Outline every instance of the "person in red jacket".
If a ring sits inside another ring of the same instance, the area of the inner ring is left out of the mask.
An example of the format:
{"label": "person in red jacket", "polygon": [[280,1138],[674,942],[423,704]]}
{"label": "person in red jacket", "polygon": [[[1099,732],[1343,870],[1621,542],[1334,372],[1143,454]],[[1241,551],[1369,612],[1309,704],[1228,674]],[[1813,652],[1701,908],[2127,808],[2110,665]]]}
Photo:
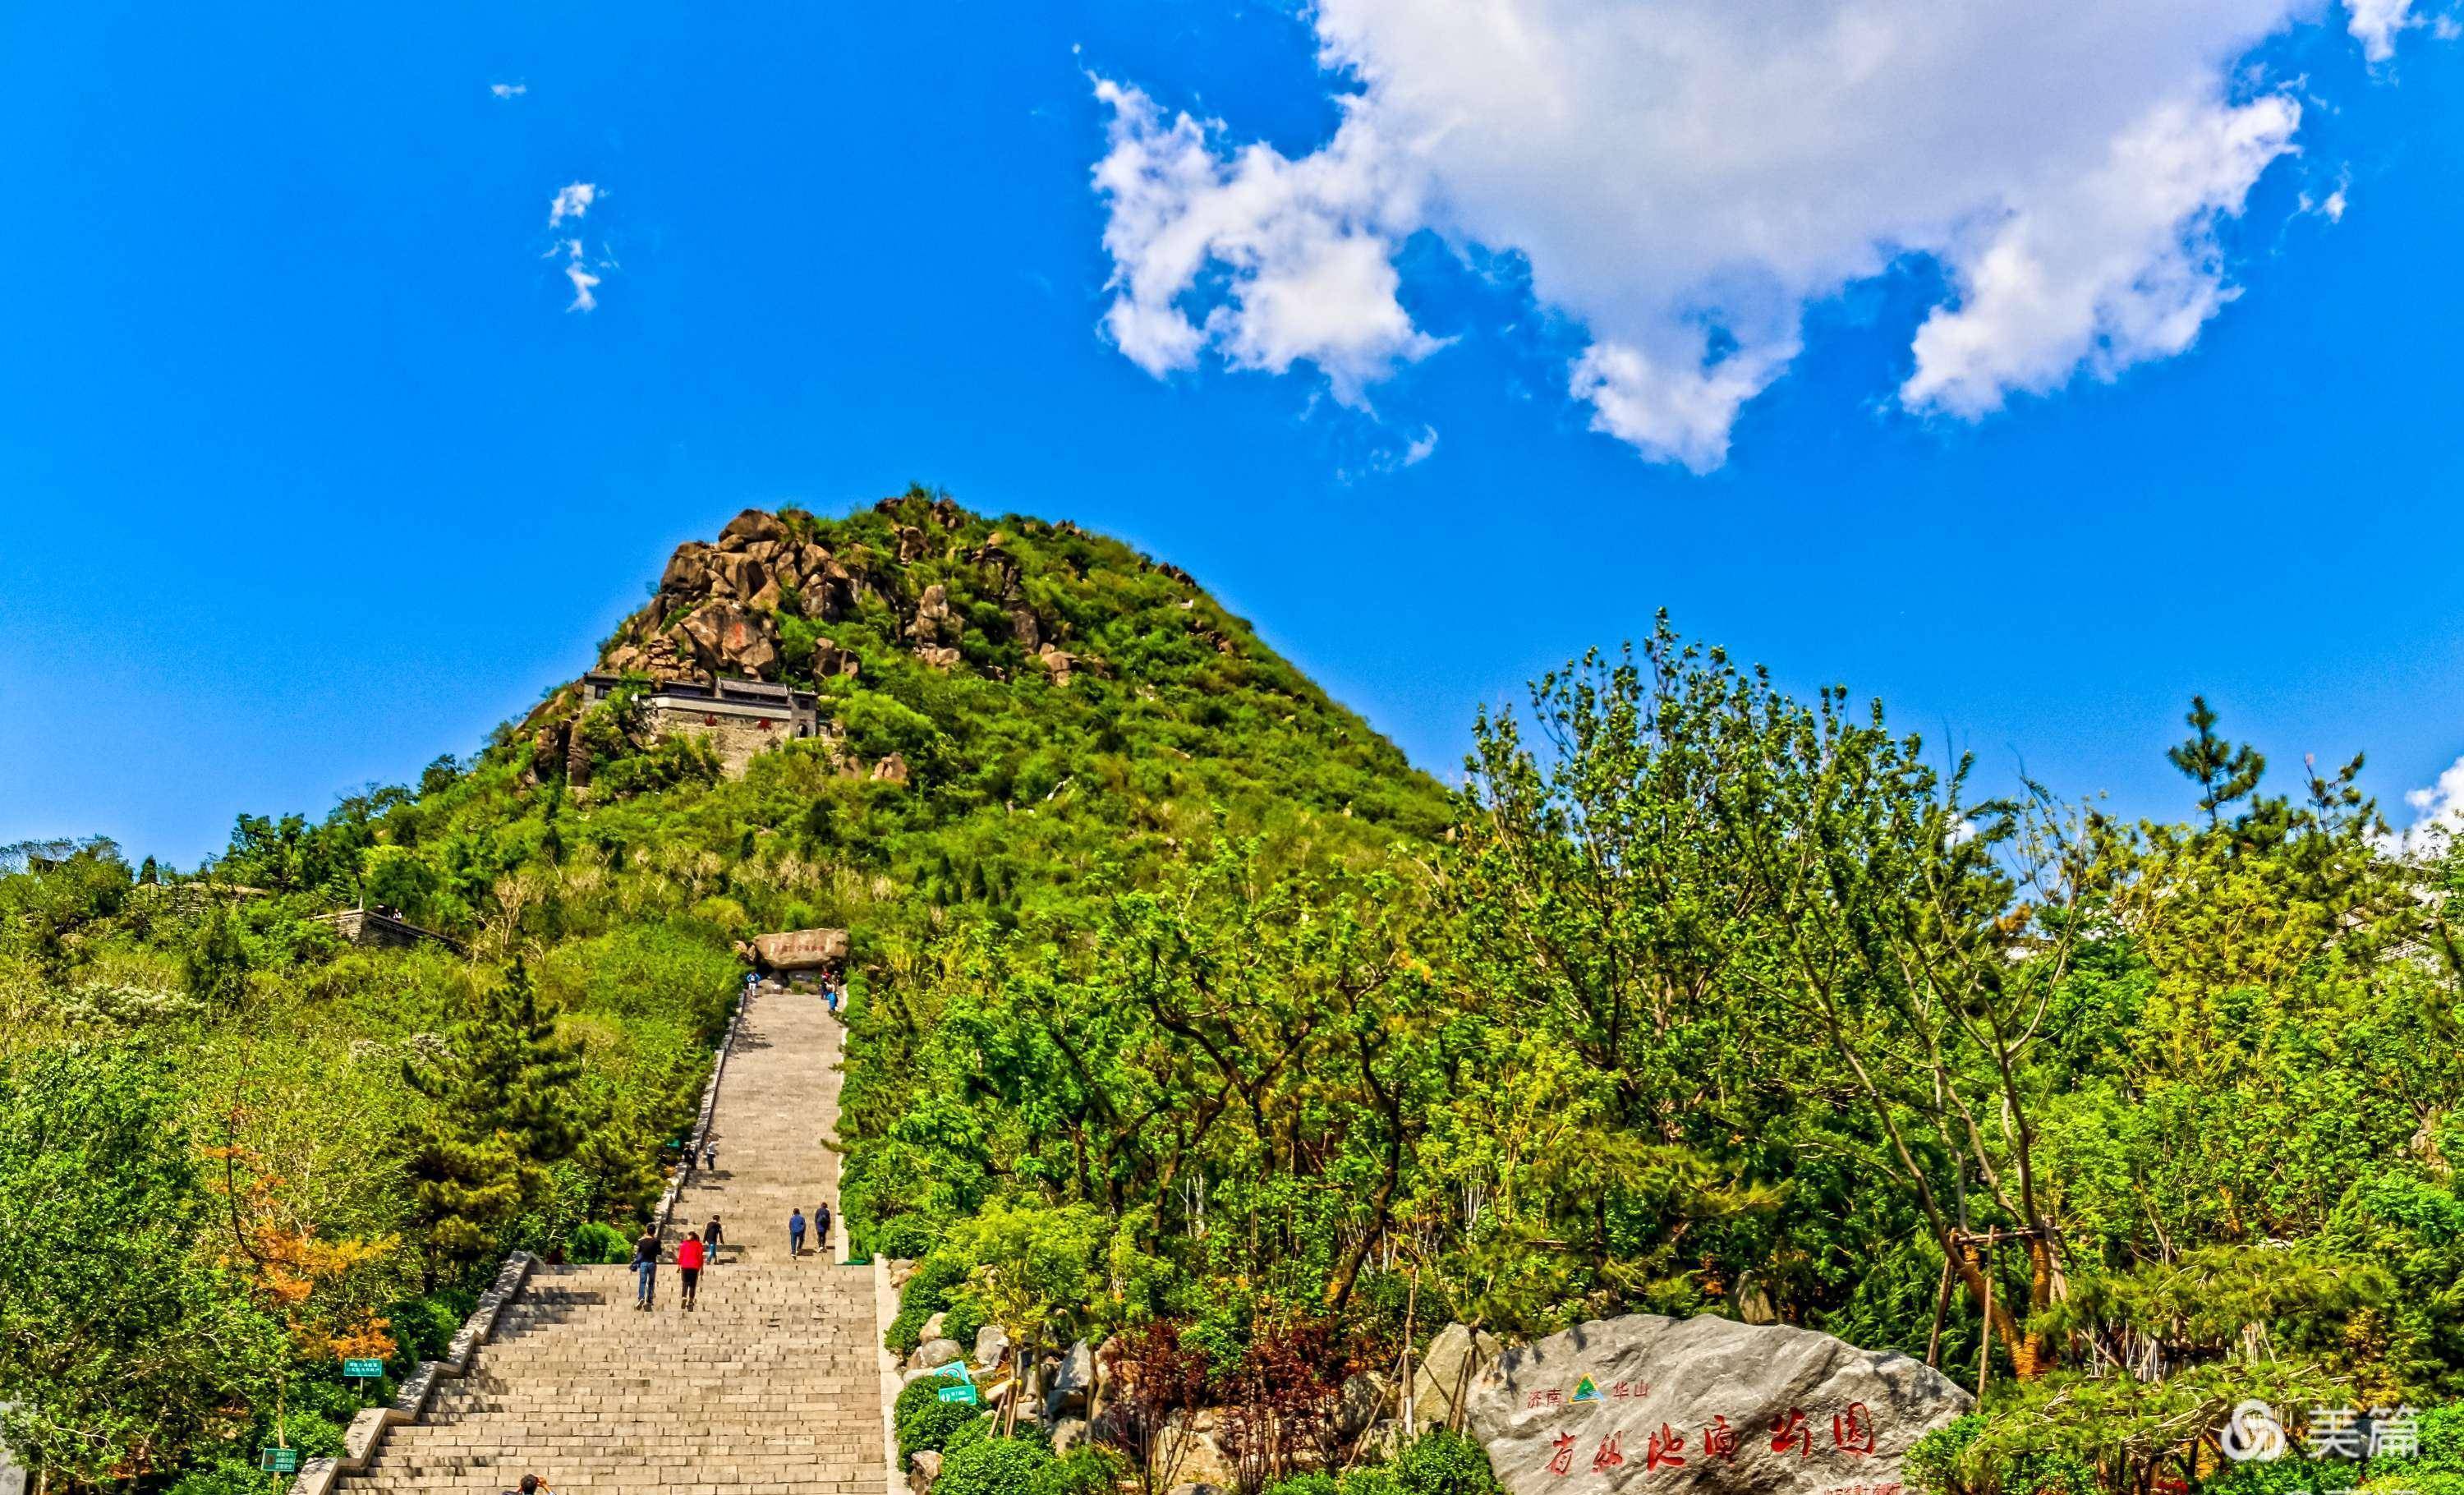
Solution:
{"label": "person in red jacket", "polygon": [[687,1311],[694,1308],[698,1281],[705,1259],[705,1250],[702,1241],[696,1236],[687,1233],[677,1246],[676,1262],[682,1283],[682,1305]]}

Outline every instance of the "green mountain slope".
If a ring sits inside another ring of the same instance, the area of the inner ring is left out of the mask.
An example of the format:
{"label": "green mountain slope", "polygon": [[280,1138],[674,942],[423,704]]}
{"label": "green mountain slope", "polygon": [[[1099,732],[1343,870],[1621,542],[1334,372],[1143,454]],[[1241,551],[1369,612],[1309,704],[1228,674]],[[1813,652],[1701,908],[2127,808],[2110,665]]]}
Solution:
{"label": "green mountain slope", "polygon": [[[915,492],[841,518],[747,513],[712,543],[685,546],[594,663],[629,682],[596,704],[568,683],[467,761],[438,760],[415,783],[351,796],[323,820],[242,816],[226,853],[193,878],[129,868],[107,843],[22,849],[0,867],[0,1000],[11,1037],[0,1073],[0,1202],[42,1200],[86,1228],[135,1218],[123,1270],[73,1252],[10,1251],[0,1389],[12,1439],[66,1486],[121,1472],[231,1480],[279,1419],[292,1444],[320,1452],[362,1398],[319,1345],[375,1344],[400,1368],[436,1351],[474,1274],[504,1248],[599,1250],[656,1195],[662,1151],[684,1130],[750,935],[818,925],[852,930],[862,1066],[847,1123],[862,1144],[891,1128],[947,972],[973,942],[1066,920],[1225,834],[1260,836],[1313,866],[1366,862],[1441,831],[1445,793],[1179,572],[1070,525],[981,517]],[[639,705],[659,679],[718,673],[815,691],[823,732],[760,754],[736,778],[693,736],[659,735]],[[351,1246],[296,1305],[244,1242],[258,1230]],[[451,940],[395,951],[354,948],[319,916],[365,901]],[[97,1180],[88,1195],[59,1196],[60,1177]],[[158,1282],[143,1262],[181,1264]]]}

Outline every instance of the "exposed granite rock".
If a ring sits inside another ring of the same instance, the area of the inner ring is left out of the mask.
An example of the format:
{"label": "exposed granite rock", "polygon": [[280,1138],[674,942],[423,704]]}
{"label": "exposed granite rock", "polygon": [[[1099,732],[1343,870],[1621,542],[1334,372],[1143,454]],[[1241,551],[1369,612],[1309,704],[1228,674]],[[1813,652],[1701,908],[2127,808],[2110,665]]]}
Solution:
{"label": "exposed granite rock", "polygon": [[1868,1352],[1826,1334],[1785,1326],[1751,1326],[1722,1318],[1633,1315],[1590,1323],[1504,1352],[1474,1375],[1468,1400],[1470,1431],[1485,1443],[1498,1477],[1512,1495],[1575,1495],[1649,1481],[1645,1488],[1708,1495],[1768,1495],[1896,1487],[1902,1459],[1918,1438],[1969,1411],[1972,1399],[1947,1377],[1903,1354]]}

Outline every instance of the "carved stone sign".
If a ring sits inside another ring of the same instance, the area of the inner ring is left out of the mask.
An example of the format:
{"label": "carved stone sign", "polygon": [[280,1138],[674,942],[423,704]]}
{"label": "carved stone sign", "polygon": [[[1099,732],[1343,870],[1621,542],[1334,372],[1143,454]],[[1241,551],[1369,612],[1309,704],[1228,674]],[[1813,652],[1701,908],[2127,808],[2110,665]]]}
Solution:
{"label": "carved stone sign", "polygon": [[1475,1377],[1468,1397],[1469,1429],[1486,1447],[1499,1479],[1513,1495],[1600,1495],[1604,1491],[1702,1495],[1901,1495],[1900,1461],[1918,1438],[1969,1411],[1972,1398],[1944,1375],[1903,1354],[1866,1352],[1832,1336],[1785,1326],[1751,1326],[1715,1317],[1632,1316],[1595,1321],[1504,1352]]}
{"label": "carved stone sign", "polygon": [[759,935],[754,941],[761,964],[775,971],[799,971],[839,966],[847,960],[850,949],[848,932],[843,929],[814,929]]}

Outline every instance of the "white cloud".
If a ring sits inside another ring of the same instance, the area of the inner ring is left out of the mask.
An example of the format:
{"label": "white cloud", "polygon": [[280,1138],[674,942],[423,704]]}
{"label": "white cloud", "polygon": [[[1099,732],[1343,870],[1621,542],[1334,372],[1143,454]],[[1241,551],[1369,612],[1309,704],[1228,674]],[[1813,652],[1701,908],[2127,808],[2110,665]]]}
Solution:
{"label": "white cloud", "polygon": [[494,97],[503,99],[520,97],[527,94],[527,84],[517,83],[495,83],[490,85],[490,91]]}
{"label": "white cloud", "polygon": [[600,189],[592,183],[575,182],[560,189],[552,200],[549,226],[554,228],[567,218],[582,219],[600,194]]}
{"label": "white cloud", "polygon": [[2457,831],[2464,830],[2464,758],[2460,758],[2440,774],[2431,786],[2409,791],[2404,798],[2416,814],[2413,824],[2382,842],[2382,849],[2401,855],[2434,855],[2442,853]]}
{"label": "white cloud", "polygon": [[541,257],[552,258],[561,255],[567,260],[561,271],[574,290],[574,298],[565,310],[587,312],[595,310],[598,304],[593,289],[605,282],[597,271],[614,268],[614,260],[604,258],[595,262],[586,261],[583,241],[578,237],[557,240]]}
{"label": "white cloud", "polygon": [[[1916,334],[1903,404],[1972,419],[2009,398],[2181,353],[2233,296],[2216,235],[2270,165],[2292,151],[2301,111],[2284,91],[2253,91],[2241,62],[2271,33],[2317,19],[2307,0],[2013,0],[1964,7],[1903,0],[1319,0],[1312,12],[1324,67],[1347,81],[1339,126],[1324,147],[1295,158],[1159,105],[1137,87],[1099,77],[1094,91],[1111,111],[1109,150],[1094,170],[1113,269],[1104,332],[1125,355],[1157,376],[1196,365],[1210,349],[1235,368],[1320,368],[1341,400],[1439,346],[1403,308],[1395,256],[1414,232],[1526,256],[1535,297],[1586,329],[1591,345],[1569,367],[1569,392],[1593,406],[1593,425],[1654,457],[1705,471],[1723,462],[1740,408],[1785,372],[1798,351],[1803,309],[1912,253],[1936,261],[1951,290]],[[2407,22],[2409,0],[2349,0],[2353,33],[2370,49]]]}
{"label": "white cloud", "polygon": [[2310,191],[2304,190],[2299,195],[2298,206],[2302,213],[2324,217],[2332,223],[2340,223],[2349,207],[2349,172],[2340,174],[2336,187],[2322,199],[2314,197]]}
{"label": "white cloud", "polygon": [[1973,418],[1998,408],[2009,391],[2049,392],[2081,370],[2108,379],[2131,364],[2179,354],[2235,291],[2226,284],[2211,227],[2218,216],[2235,213],[2261,171],[2287,149],[2299,120],[2299,106],[2279,94],[2235,107],[2213,102],[2169,101],[2114,143],[2104,164],[2011,210],[1969,252],[1954,254],[1959,305],[1935,309],[1915,335],[1916,370],[1900,390],[1905,404]]}
{"label": "white cloud", "polygon": [[[1113,109],[1110,151],[1094,169],[1095,185],[1111,205],[1104,243],[1115,263],[1103,330],[1125,355],[1156,376],[1192,366],[1210,343],[1235,367],[1285,372],[1299,361],[1321,368],[1339,401],[1357,406],[1362,385],[1441,344],[1418,331],[1397,298],[1401,279],[1392,261],[1395,235],[1407,231],[1414,209],[1389,167],[1397,158],[1350,122],[1328,147],[1296,163],[1261,144],[1218,158],[1203,126],[1185,113],[1167,120],[1147,95],[1098,79],[1096,94]],[[1179,303],[1210,266],[1227,276],[1221,299],[1199,324]]]}
{"label": "white cloud", "polygon": [[2396,33],[2422,22],[2411,14],[2411,0],[2346,0],[2349,15],[2347,30],[2362,44],[2365,58],[2374,63],[2389,60],[2394,55]]}
{"label": "white cloud", "polygon": [[1409,440],[1401,464],[1406,467],[1417,465],[1433,454],[1439,445],[1439,434],[1434,427],[1424,427],[1420,434]]}

